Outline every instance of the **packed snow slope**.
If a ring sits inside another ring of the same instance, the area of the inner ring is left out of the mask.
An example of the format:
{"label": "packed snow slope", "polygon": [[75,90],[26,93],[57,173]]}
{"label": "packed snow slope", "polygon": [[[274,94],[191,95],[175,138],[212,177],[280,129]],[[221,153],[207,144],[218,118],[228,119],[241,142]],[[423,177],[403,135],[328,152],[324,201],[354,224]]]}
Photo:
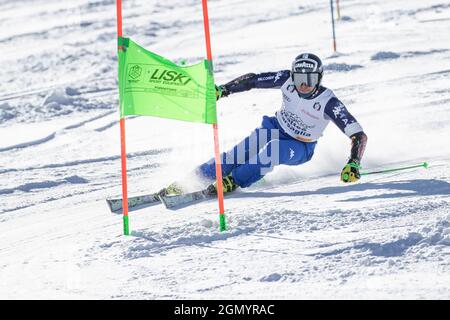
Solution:
{"label": "packed snow slope", "polygon": [[[0,180],[0,299],[38,298],[51,299],[165,299],[184,298],[207,299],[407,299],[450,299],[450,32],[450,3],[442,0],[381,1],[357,0],[341,1],[341,19],[336,22],[337,54],[332,49],[329,1],[209,0],[209,8],[216,83],[221,84],[243,74],[289,69],[293,58],[303,51],[315,52],[326,64],[323,84],[331,88],[360,122],[369,138],[363,165],[365,169],[379,169],[428,162],[431,167],[363,177],[357,184],[343,185],[338,176],[349,155],[350,141],[331,123],[318,145],[312,162],[298,167],[278,167],[259,184],[231,195],[224,200],[229,231],[219,232],[218,202],[212,200],[176,210],[166,210],[162,205],[148,206],[130,213],[131,236],[122,236],[122,216],[110,213],[103,199],[121,194],[117,75],[115,4],[113,0],[46,1],[41,0],[0,1]],[[194,167],[213,155],[213,131],[211,126],[149,117],[128,117],[127,122],[128,174],[130,195],[156,191],[173,180],[185,178]],[[196,63],[206,56],[200,0],[124,0],[124,33],[150,50],[177,62]],[[225,151],[259,125],[263,114],[273,115],[282,102],[279,90],[253,90],[218,101],[220,146]]]}

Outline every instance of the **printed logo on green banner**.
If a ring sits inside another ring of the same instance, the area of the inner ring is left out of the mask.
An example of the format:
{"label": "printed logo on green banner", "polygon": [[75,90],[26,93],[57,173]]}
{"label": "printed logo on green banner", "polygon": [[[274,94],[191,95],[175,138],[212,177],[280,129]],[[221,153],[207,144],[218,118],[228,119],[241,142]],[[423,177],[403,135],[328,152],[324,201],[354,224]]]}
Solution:
{"label": "printed logo on green banner", "polygon": [[152,92],[176,97],[195,98],[199,98],[198,85],[192,82],[192,78],[187,74],[161,65],[143,64],[128,64],[128,76],[125,88],[125,92]]}
{"label": "printed logo on green banner", "polygon": [[130,70],[129,75],[131,79],[135,80],[140,77],[140,76],[142,73],[142,69],[139,65],[135,65],[130,68]]}

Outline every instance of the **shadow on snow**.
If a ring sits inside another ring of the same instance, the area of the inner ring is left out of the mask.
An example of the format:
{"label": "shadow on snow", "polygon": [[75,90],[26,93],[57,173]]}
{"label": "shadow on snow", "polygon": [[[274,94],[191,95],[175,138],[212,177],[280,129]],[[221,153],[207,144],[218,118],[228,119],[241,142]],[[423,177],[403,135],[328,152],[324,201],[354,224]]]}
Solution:
{"label": "shadow on snow", "polygon": [[310,191],[288,192],[247,192],[235,194],[231,196],[232,198],[259,197],[266,198],[288,196],[295,197],[299,196],[320,195],[327,195],[340,194],[352,192],[362,192],[372,190],[399,190],[403,192],[392,193],[392,192],[368,196],[362,196],[354,197],[338,201],[361,201],[373,199],[383,199],[416,196],[446,196],[450,195],[450,183],[442,180],[430,179],[417,179],[415,180],[411,180],[383,183],[364,183],[352,185],[330,187],[326,187]]}

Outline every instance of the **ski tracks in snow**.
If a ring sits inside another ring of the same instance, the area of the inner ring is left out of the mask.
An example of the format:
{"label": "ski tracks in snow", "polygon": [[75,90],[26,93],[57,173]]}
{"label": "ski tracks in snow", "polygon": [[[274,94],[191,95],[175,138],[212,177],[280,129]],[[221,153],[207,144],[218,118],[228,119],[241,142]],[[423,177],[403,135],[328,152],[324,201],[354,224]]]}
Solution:
{"label": "ski tracks in snow", "polygon": [[[110,182],[112,177],[120,181],[120,170],[116,167],[121,158],[117,151],[113,151],[114,142],[107,138],[105,148],[96,150],[91,146],[91,139],[102,139],[110,133],[107,131],[119,123],[111,119],[116,116],[116,112],[109,111],[93,115],[84,120],[65,126],[44,138],[0,148],[0,154],[4,155],[0,161],[0,172],[2,179],[0,186],[0,195],[2,199],[0,214],[14,211],[43,203],[50,202],[74,196],[95,196],[90,199],[97,199],[106,197],[108,190],[112,190]],[[131,176],[148,173],[158,168],[160,164],[155,158],[171,150],[163,147],[162,149],[151,149],[127,153],[128,158],[134,160],[128,171]],[[46,154],[53,154],[53,157],[47,157]],[[6,159],[17,159],[12,162]],[[100,164],[103,170],[97,169]],[[100,156],[103,152],[104,156]]]}
{"label": "ski tracks in snow", "polygon": [[[409,172],[385,177],[385,181],[370,186],[363,183],[346,187],[322,187],[331,183],[332,178],[318,178],[307,181],[308,186],[302,182],[273,188],[268,192],[244,192],[226,198],[226,209],[229,231],[219,233],[218,218],[214,201],[199,203],[194,208],[185,208],[175,211],[167,211],[159,207],[148,208],[132,215],[136,228],[131,237],[125,241],[116,240],[91,249],[93,257],[106,257],[114,254],[117,261],[123,260],[139,268],[129,281],[165,281],[167,286],[146,294],[149,298],[163,297],[174,298],[199,298],[207,291],[209,297],[219,297],[227,292],[233,292],[234,297],[247,297],[247,287],[285,286],[291,290],[305,289],[303,298],[314,291],[313,286],[323,281],[337,286],[330,291],[330,297],[345,285],[351,286],[358,279],[374,279],[387,276],[392,272],[422,272],[409,269],[413,265],[419,268],[434,265],[438,273],[450,271],[448,256],[450,252],[450,212],[448,164],[429,168],[430,180],[419,179],[420,175]],[[257,298],[284,297],[283,292],[277,293],[273,291],[255,293]],[[141,291],[113,297],[132,298],[143,294]],[[448,290],[443,283],[436,283],[437,289],[448,295]],[[354,293],[365,297],[375,292],[362,290]],[[263,260],[271,263],[261,265]],[[359,206],[364,198],[364,207]],[[140,223],[147,225],[140,229]]]}

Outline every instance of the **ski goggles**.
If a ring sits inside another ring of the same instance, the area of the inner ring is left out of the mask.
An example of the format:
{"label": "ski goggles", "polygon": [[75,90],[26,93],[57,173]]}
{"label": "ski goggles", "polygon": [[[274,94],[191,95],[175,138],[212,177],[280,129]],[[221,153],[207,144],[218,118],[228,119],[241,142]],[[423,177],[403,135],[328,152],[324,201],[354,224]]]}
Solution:
{"label": "ski goggles", "polygon": [[319,73],[293,73],[293,81],[296,87],[302,86],[300,85],[304,83],[308,86],[312,87],[316,86],[319,82]]}

